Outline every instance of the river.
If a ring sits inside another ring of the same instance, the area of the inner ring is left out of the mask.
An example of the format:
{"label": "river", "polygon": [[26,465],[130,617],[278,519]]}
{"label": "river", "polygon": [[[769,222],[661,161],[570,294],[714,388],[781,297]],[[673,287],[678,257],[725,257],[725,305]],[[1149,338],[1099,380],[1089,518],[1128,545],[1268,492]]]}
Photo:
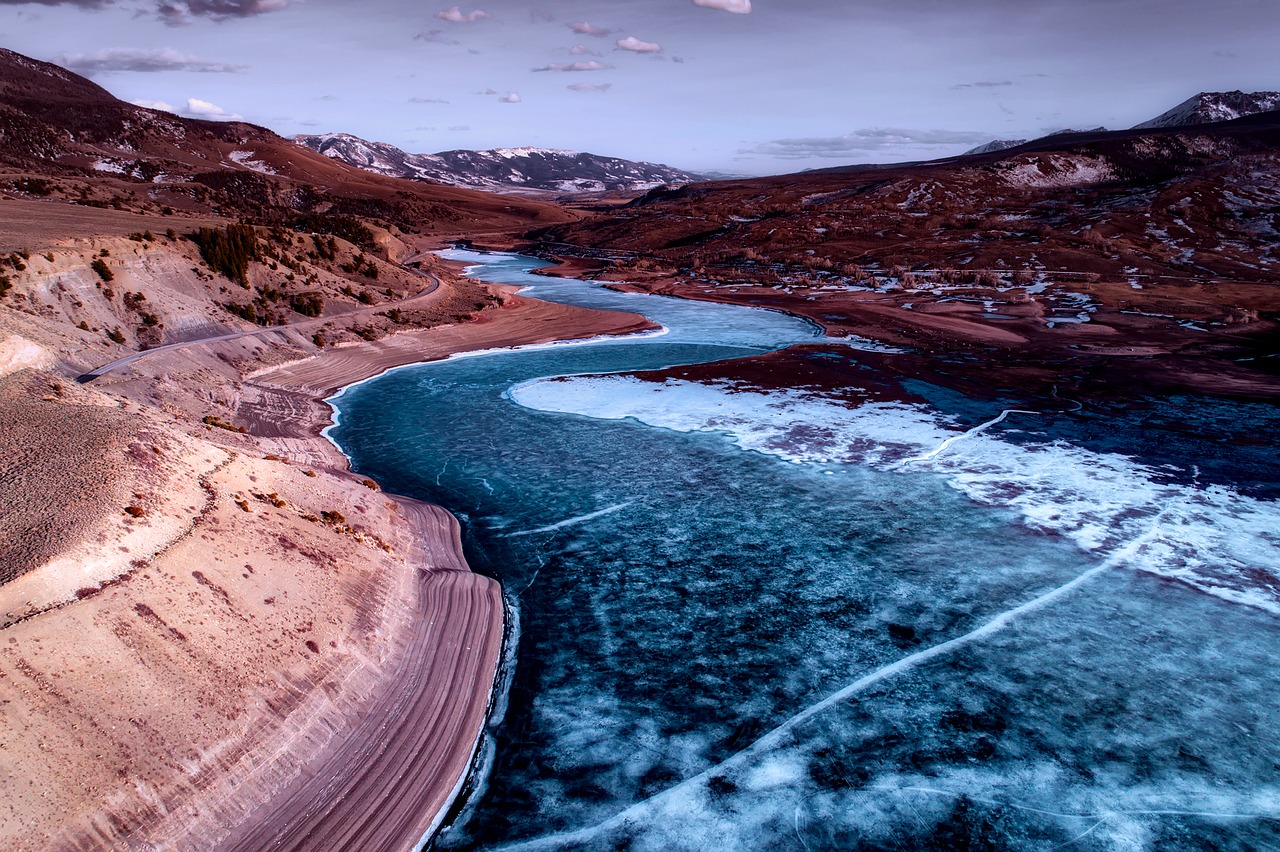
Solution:
{"label": "river", "polygon": [[[1227,439],[1280,424],[1274,408],[1200,399],[1151,400],[1101,412],[1076,404],[1019,413],[910,381],[891,398],[681,381],[645,381],[620,374],[755,355],[822,338],[816,326],[778,312],[609,291],[594,283],[530,275],[542,263],[520,256],[453,251],[478,279],[523,285],[536,298],[648,315],[665,334],[488,353],[399,369],[340,393],[332,436],[360,470],[392,490],[442,504],[462,518],[470,565],[501,580],[518,628],[515,663],[487,741],[485,774],[464,811],[437,841],[442,848],[705,849],[1239,849],[1280,847],[1280,715],[1274,661],[1280,654],[1280,527],[1273,451]],[[841,340],[820,355],[862,367],[863,343]]]}

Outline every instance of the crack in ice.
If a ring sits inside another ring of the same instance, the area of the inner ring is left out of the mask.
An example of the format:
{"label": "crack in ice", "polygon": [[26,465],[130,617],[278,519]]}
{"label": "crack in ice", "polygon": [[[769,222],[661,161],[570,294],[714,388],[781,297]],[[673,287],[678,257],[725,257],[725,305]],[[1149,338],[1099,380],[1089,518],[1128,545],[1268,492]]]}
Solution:
{"label": "crack in ice", "polygon": [[[689,788],[702,783],[725,770],[737,768],[751,758],[782,745],[785,737],[801,724],[884,680],[910,670],[1002,630],[1020,616],[1039,609],[1069,594],[1098,575],[1122,564],[1158,536],[1161,523],[1172,507],[1167,507],[1155,516],[1149,529],[1114,552],[1103,562],[1077,576],[1072,580],[1014,608],[1000,613],[972,631],[910,655],[867,674],[789,718],[745,748],[719,763],[649,798],[636,803],[603,822],[577,830],[507,845],[501,848],[511,850],[552,849],[586,841],[603,831],[620,827]],[[1009,413],[1026,413],[1007,410],[1000,418],[979,428],[993,425]]]}
{"label": "crack in ice", "polygon": [[621,511],[633,505],[634,501],[618,504],[585,515],[577,516],[546,526],[507,534],[505,538],[513,538],[555,531],[592,520]]}
{"label": "crack in ice", "polygon": [[1020,414],[1040,416],[1042,412],[1014,409],[1006,409],[998,417],[974,427],[963,433],[949,438],[931,452],[924,455],[914,457],[903,460],[900,465],[931,461],[955,443],[967,439],[983,432],[989,428],[1003,422],[1010,414]]}

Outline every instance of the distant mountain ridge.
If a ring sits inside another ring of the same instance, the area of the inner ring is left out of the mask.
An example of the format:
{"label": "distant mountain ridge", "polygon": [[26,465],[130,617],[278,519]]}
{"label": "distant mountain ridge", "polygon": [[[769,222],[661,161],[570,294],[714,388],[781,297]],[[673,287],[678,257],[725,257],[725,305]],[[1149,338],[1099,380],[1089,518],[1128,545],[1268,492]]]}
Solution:
{"label": "distant mountain ridge", "polygon": [[[1226,121],[1280,109],[1280,92],[1270,91],[1247,93],[1238,90],[1230,92],[1202,92],[1151,120],[1136,125],[1131,129],[1138,130],[1188,126]],[[995,140],[964,152],[963,156],[995,153],[1017,147],[1024,144],[1066,134],[1107,132],[1105,127],[1098,127],[1091,130],[1061,130],[1035,139]]]}
{"label": "distant mountain ridge", "polygon": [[345,133],[294,136],[294,141],[314,151],[365,170],[389,176],[494,191],[537,190],[571,194],[614,191],[644,191],[664,184],[698,182],[707,178],[664,165],[633,161],[581,152],[531,147],[447,151],[434,154],[413,154],[387,143],[373,142]]}
{"label": "distant mountain ridge", "polygon": [[1230,92],[1202,92],[1155,118],[1137,125],[1132,129],[1143,129],[1184,126],[1222,122],[1280,109],[1280,92],[1270,91],[1247,93],[1238,90]]}

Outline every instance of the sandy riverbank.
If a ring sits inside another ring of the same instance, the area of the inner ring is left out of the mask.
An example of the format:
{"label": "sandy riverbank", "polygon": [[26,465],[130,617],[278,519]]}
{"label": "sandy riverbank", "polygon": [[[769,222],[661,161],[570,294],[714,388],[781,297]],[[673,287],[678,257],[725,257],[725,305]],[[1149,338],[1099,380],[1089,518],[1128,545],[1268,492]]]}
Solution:
{"label": "sandy riverbank", "polygon": [[[406,849],[414,845],[459,788],[486,716],[502,642],[503,612],[498,584],[470,572],[462,559],[457,522],[443,509],[382,494],[346,470],[346,459],[320,434],[332,414],[323,397],[393,367],[473,350],[649,329],[643,318],[552,305],[509,295],[474,321],[321,350],[308,358],[290,334],[161,352],[82,390],[49,372],[12,373],[2,401],[16,412],[40,402],[42,431],[55,421],[72,433],[90,421],[122,450],[76,455],[54,479],[79,482],[109,468],[116,484],[97,500],[75,504],[74,522],[47,548],[21,547],[31,570],[0,588],[0,609],[7,613],[0,643],[0,838],[12,849],[121,847]],[[25,507],[27,545],[42,537],[38,516],[48,506],[32,498],[7,504]],[[9,466],[58,468],[60,461],[36,453],[9,459]],[[211,412],[246,433],[200,423]],[[11,511],[4,518],[6,530],[23,520]],[[11,435],[16,447],[42,436]]]}

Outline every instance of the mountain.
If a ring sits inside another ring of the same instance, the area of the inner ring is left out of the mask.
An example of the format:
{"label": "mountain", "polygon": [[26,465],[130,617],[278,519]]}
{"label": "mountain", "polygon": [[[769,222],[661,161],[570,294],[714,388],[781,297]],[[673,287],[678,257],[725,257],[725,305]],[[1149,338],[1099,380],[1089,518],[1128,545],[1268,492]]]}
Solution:
{"label": "mountain", "polygon": [[44,197],[137,212],[175,211],[179,214],[210,214],[275,219],[301,213],[326,213],[370,217],[407,227],[453,232],[472,229],[518,228],[570,218],[556,206],[527,199],[502,198],[461,188],[404,181],[368,172],[303,148],[267,129],[247,123],[195,120],[122,102],[96,84],[58,66],[0,48],[0,167],[40,180]]}
{"label": "mountain", "polygon": [[1280,109],[1280,92],[1265,92],[1245,93],[1239,90],[1230,92],[1200,93],[1153,119],[1136,125],[1134,129],[1187,126],[1232,120],[1251,115]]}
{"label": "mountain", "polygon": [[1024,139],[1018,139],[1014,140],[995,140],[966,151],[963,156],[975,155],[993,153],[1016,147],[1027,143],[1030,140]]}
{"label": "mountain", "polygon": [[704,177],[666,166],[570,151],[538,148],[502,148],[482,151],[456,150],[432,154],[412,154],[386,143],[372,142],[347,134],[295,135],[295,142],[328,157],[380,174],[463,187],[498,191],[539,190],[570,194],[615,191],[643,191],[665,184],[703,181]]}

